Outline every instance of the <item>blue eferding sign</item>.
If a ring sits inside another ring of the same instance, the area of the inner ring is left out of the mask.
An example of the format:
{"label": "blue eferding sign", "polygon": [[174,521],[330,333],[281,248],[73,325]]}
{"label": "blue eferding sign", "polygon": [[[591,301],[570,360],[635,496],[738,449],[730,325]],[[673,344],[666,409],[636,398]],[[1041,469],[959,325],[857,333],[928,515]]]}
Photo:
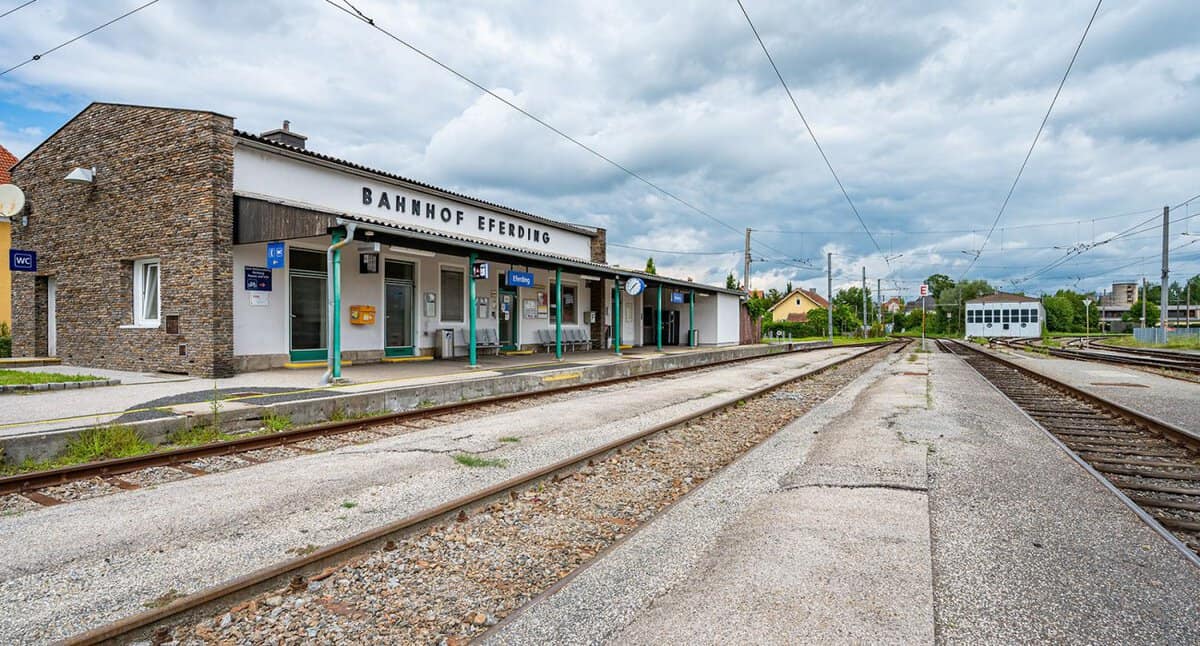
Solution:
{"label": "blue eferding sign", "polygon": [[645,282],[639,278],[635,277],[631,277],[625,281],[625,291],[630,295],[635,296],[641,293],[645,287]]}
{"label": "blue eferding sign", "polygon": [[534,276],[531,272],[509,271],[505,275],[505,285],[512,287],[534,287]]}
{"label": "blue eferding sign", "polygon": [[267,256],[266,260],[268,269],[285,268],[285,246],[284,242],[269,242],[267,245]]}
{"label": "blue eferding sign", "polygon": [[246,291],[272,291],[272,275],[271,270],[267,268],[253,267],[248,266],[244,268],[245,274],[244,282]]}
{"label": "blue eferding sign", "polygon": [[684,294],[681,292],[672,292],[671,297],[671,303],[681,304],[684,303]]}
{"label": "blue eferding sign", "polygon": [[10,249],[9,254],[10,271],[16,271],[33,272],[37,270],[37,257],[36,252],[16,249]]}

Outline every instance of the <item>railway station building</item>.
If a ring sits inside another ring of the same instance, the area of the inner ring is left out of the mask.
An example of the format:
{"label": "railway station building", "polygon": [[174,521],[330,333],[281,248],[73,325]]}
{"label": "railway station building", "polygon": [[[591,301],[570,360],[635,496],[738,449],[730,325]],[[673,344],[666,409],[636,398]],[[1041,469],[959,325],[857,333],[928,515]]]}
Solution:
{"label": "railway station building", "polygon": [[1003,293],[996,293],[966,301],[966,337],[1008,337],[1037,338],[1041,336],[1042,325],[1045,320],[1044,308],[1039,299],[1022,295]]}
{"label": "railway station building", "polygon": [[566,352],[576,349],[738,344],[741,335],[742,292],[608,265],[605,230],[566,223],[491,203],[307,149],[305,137],[288,126],[259,134],[236,130],[233,118],[207,111],[94,102],[20,161],[12,170],[13,182],[26,193],[26,210],[13,226],[12,248],[37,252],[37,269],[12,277],[14,356],[57,356],[70,365],[219,377],[242,371],[326,364],[336,377],[342,362],[399,362],[435,357],[460,357],[472,366],[484,352]]}

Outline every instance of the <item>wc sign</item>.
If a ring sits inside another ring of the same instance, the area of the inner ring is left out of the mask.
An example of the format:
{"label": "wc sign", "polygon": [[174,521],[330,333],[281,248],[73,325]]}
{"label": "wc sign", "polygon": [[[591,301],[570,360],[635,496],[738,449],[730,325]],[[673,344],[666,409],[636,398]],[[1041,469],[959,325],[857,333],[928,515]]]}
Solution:
{"label": "wc sign", "polygon": [[37,269],[37,257],[36,252],[16,249],[10,249],[9,254],[9,263],[11,271],[35,272]]}

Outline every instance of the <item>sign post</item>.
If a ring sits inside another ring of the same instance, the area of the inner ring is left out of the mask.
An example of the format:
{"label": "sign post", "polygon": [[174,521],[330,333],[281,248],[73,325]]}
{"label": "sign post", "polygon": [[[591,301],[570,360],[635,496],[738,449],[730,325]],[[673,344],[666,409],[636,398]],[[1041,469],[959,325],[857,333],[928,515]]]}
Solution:
{"label": "sign post", "polygon": [[922,351],[926,351],[925,328],[925,315],[926,317],[925,299],[929,292],[929,286],[926,284],[920,284],[920,295],[922,310],[922,340],[921,347]]}
{"label": "sign post", "polygon": [[285,267],[285,246],[284,242],[268,242],[267,247],[267,269],[280,269]]}

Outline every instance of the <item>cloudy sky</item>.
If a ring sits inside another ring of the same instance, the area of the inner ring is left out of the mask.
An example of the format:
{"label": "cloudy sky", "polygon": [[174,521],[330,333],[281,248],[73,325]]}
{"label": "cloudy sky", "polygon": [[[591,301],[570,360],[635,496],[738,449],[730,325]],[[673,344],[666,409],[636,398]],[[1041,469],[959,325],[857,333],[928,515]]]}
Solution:
{"label": "cloudy sky", "polygon": [[[401,2],[358,0],[353,4],[402,38],[723,222],[713,221],[615,169],[321,0],[162,0],[147,9],[0,78],[0,142],[20,157],[93,100],[209,109],[235,116],[244,130],[268,130],[288,118],[313,149],[554,218],[609,228],[609,261],[639,268],[652,254],[661,272],[715,283],[740,270],[744,227],[754,228],[752,287],[782,287],[787,280],[824,289],[824,275],[804,268],[833,251],[837,285],[882,277],[886,295],[912,296],[921,278],[937,271],[961,278],[1002,203],[1095,5],[1091,0],[808,2],[744,1],[801,107],[879,245],[871,244],[840,193],[733,0],[650,2]],[[1200,193],[1200,2],[1131,0],[1103,5],[1039,144],[997,230],[968,276],[1030,293],[1067,287],[1098,290],[1114,280],[1158,277],[1158,227],[1081,251]],[[40,0],[0,19],[0,71],[143,4],[144,0]],[[1200,273],[1200,236],[1200,199],[1173,212],[1172,241],[1180,272]],[[1,14],[25,0],[0,0]]]}

